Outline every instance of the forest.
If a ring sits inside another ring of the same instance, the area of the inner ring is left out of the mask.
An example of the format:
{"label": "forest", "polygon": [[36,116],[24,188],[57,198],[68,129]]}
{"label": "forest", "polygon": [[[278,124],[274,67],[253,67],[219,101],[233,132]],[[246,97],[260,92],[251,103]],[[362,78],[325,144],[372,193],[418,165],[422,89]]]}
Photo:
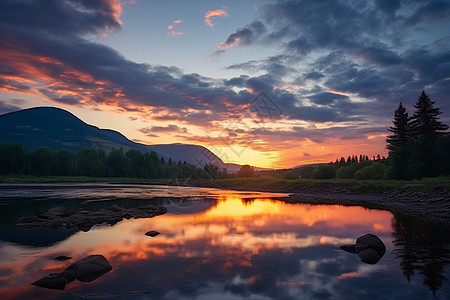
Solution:
{"label": "forest", "polygon": [[226,170],[220,170],[216,165],[206,164],[203,168],[184,162],[173,162],[170,158],[166,160],[153,151],[145,153],[132,149],[125,152],[121,149],[113,149],[108,153],[99,148],[84,148],[74,152],[63,148],[57,151],[52,151],[47,147],[38,147],[31,151],[25,148],[20,143],[0,143],[0,175],[23,175],[46,176],[81,176],[104,177],[122,177],[155,179],[176,178],[211,179],[227,175]]}

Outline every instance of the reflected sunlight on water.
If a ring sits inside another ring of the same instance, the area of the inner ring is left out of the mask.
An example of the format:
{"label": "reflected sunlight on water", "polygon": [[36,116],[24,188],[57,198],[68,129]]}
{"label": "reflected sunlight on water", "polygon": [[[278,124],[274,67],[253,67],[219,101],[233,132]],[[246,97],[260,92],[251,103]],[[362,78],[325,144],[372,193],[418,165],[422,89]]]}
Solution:
{"label": "reflected sunlight on water", "polygon": [[[274,200],[270,196],[286,196],[267,193],[246,193],[231,191],[210,190],[202,191],[209,199],[183,199],[165,202],[169,213],[150,219],[136,219],[124,220],[111,227],[102,225],[93,227],[89,232],[78,232],[51,246],[33,248],[4,241],[0,248],[0,294],[10,298],[70,298],[76,296],[90,297],[99,292],[106,297],[118,296],[125,298],[138,294],[142,297],[178,299],[206,298],[221,295],[223,299],[242,298],[295,299],[301,297],[314,298],[320,296],[338,298],[359,295],[373,295],[372,299],[381,298],[395,290],[395,295],[412,295],[429,296],[429,290],[413,280],[408,283],[402,273],[397,260],[392,254],[392,212],[334,205],[291,204]],[[91,283],[72,282],[62,291],[49,290],[32,286],[32,282],[51,273],[60,272],[73,262],[91,254],[103,254],[111,263],[114,269]],[[386,256],[376,265],[366,265],[361,263],[356,255],[351,255],[340,250],[339,245],[354,243],[356,238],[369,232],[378,235],[387,246]],[[71,261],[59,262],[48,259],[59,255],[73,256]],[[160,235],[152,238],[144,235],[149,230],[160,231]]]}

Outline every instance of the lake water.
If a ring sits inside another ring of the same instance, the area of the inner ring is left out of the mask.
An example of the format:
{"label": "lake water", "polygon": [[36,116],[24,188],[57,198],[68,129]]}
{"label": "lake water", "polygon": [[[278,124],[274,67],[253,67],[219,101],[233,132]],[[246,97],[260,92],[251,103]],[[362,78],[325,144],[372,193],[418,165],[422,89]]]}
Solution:
{"label": "lake water", "polygon": [[[386,211],[333,205],[290,204],[284,201],[288,194],[245,192],[200,188],[140,185],[93,184],[47,184],[35,185],[0,186],[0,299],[109,299],[362,299],[450,299],[450,235],[448,230],[425,221]],[[92,210],[110,206],[114,203],[127,208],[159,203],[168,207],[168,213],[154,218],[124,220],[113,226],[97,225],[87,232],[70,229],[59,230],[49,229],[28,230],[15,228],[18,219],[41,208],[45,210],[59,204]],[[60,272],[74,262],[90,254],[103,254],[114,267],[111,271],[88,284],[74,280],[62,291],[37,287],[30,284],[51,273]],[[340,245],[354,243],[356,238],[367,233],[374,233],[382,239],[387,248],[386,254],[376,265],[363,264],[357,255],[341,251]],[[61,262],[50,259],[59,255],[71,256],[71,260]],[[160,235],[151,238],[144,234],[150,230],[160,231]]]}

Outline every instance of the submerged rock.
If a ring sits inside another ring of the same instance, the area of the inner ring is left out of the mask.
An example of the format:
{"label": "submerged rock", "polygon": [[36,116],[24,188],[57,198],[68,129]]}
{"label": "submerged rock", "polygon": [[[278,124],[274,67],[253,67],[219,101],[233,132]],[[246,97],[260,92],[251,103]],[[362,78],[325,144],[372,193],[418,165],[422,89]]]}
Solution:
{"label": "submerged rock", "polygon": [[380,238],[375,235],[371,234],[367,234],[356,239],[356,244],[344,245],[339,248],[347,252],[354,253],[358,254],[362,262],[369,264],[376,264],[384,255],[386,251],[386,247]]}
{"label": "submerged rock", "polygon": [[76,279],[83,282],[90,282],[98,278],[108,272],[113,268],[103,255],[90,255],[74,263],[64,270],[63,272],[50,274],[47,276],[33,283],[33,285],[46,288],[63,290],[65,288],[66,284],[71,282]]}
{"label": "submerged rock", "polygon": [[160,234],[159,232],[155,231],[149,231],[144,234],[147,236],[154,237]]}
{"label": "submerged rock", "polygon": [[62,261],[69,260],[73,258],[71,257],[70,257],[63,255],[62,255],[52,258],[53,260]]}
{"label": "submerged rock", "polygon": [[166,213],[168,208],[162,206],[148,205],[136,208],[132,208],[128,209],[120,207],[116,204],[114,204],[108,208],[102,209],[95,211],[78,210],[65,206],[56,206],[52,208],[47,212],[40,212],[36,214],[24,216],[19,221],[16,226],[20,228],[24,228],[31,229],[43,227],[56,228],[70,228],[77,227],[83,231],[89,231],[94,225],[106,223],[112,225],[113,225],[123,220],[123,218],[129,219],[132,218],[149,218]]}
{"label": "submerged rock", "polygon": [[66,278],[62,276],[58,273],[59,274],[51,274],[33,283],[32,284],[36,286],[47,288],[60,290],[64,290],[65,287],[68,282]]}
{"label": "submerged rock", "polygon": [[103,255],[91,255],[78,261],[71,265],[67,268],[60,274],[67,279],[68,283],[76,279],[83,282],[90,282],[96,279],[109,271],[113,268]]}

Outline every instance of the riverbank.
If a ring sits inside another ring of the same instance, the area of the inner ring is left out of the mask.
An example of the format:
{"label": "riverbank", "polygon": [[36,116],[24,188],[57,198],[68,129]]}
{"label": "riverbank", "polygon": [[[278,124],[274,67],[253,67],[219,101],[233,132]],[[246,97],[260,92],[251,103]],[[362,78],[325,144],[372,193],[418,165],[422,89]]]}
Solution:
{"label": "riverbank", "polygon": [[446,226],[450,226],[450,191],[449,187],[450,181],[446,178],[432,178],[419,181],[358,181],[346,180],[336,181],[330,180],[292,181],[280,179],[272,180],[266,179],[266,185],[263,179],[245,180],[238,186],[235,181],[220,180],[214,183],[214,187],[227,189],[290,193],[289,202],[296,203],[323,204],[333,204],[353,206],[360,206],[388,210],[394,213],[401,213],[407,215],[425,218]]}
{"label": "riverbank", "polygon": [[450,225],[450,178],[428,178],[418,181],[387,181],[383,180],[371,181],[339,180],[291,180],[270,177],[260,178],[232,178],[209,181],[176,180],[170,179],[154,180],[134,178],[119,178],[71,177],[0,177],[0,182],[7,185],[17,183],[85,183],[104,182],[130,184],[170,185],[186,185],[196,187],[208,187],[246,191],[244,190],[266,192],[289,193],[291,198],[285,200],[294,203],[331,204],[359,206],[389,210],[394,213],[398,212],[408,215],[426,218],[444,225]]}

